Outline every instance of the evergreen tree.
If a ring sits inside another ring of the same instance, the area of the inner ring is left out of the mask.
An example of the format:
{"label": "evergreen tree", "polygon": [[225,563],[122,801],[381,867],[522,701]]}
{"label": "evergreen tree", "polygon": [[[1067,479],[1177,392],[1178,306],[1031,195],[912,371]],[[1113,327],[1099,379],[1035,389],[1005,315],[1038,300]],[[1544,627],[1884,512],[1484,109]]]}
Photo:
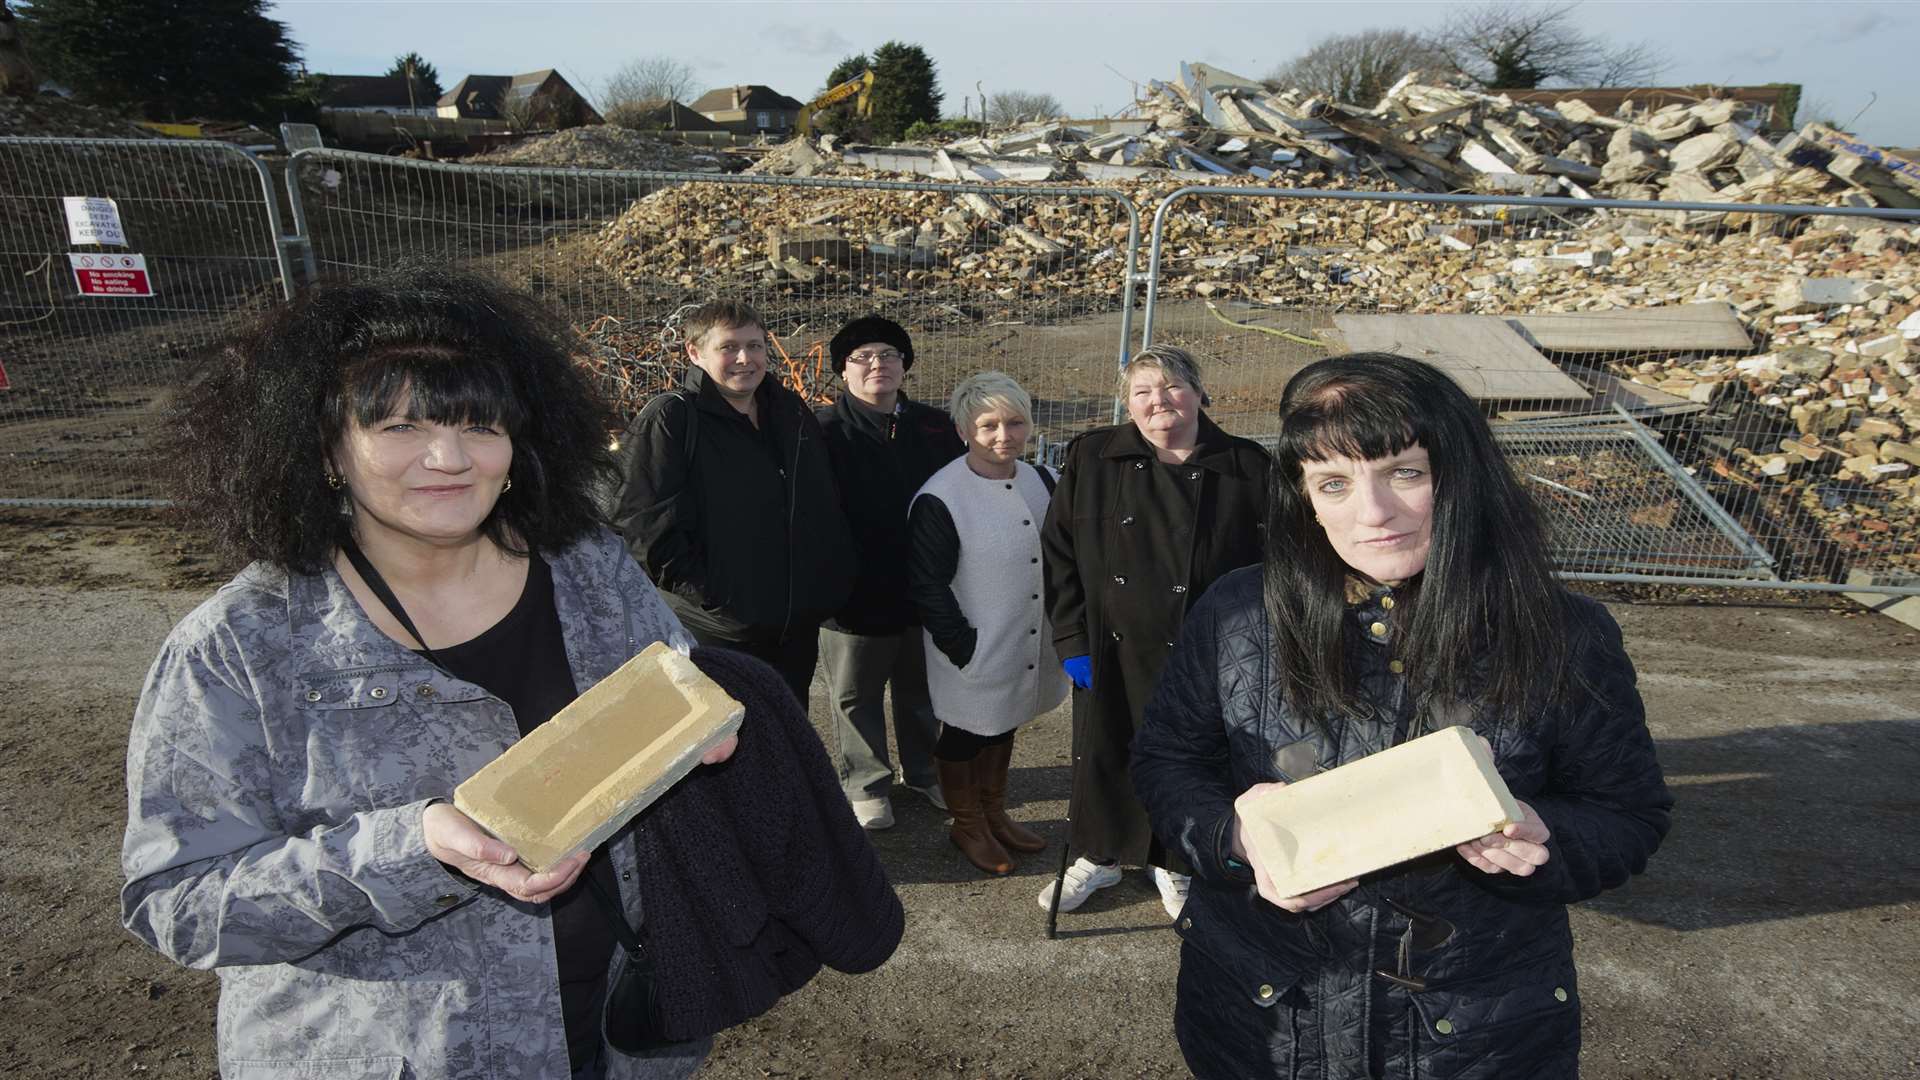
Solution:
{"label": "evergreen tree", "polygon": [[158,120],[179,120],[200,116],[273,122],[293,85],[298,54],[284,24],[265,16],[265,0],[35,0],[17,11],[44,76],[72,90],[83,101]]}
{"label": "evergreen tree", "polygon": [[937,123],[943,96],[938,88],[934,63],[921,47],[895,41],[889,41],[873,51],[871,67],[875,74],[872,125],[876,137],[891,140],[901,139],[908,127],[917,121]]}
{"label": "evergreen tree", "polygon": [[838,62],[828,76],[821,90],[823,92],[860,75],[868,69],[870,64],[867,56],[863,53],[846,57]]}
{"label": "evergreen tree", "polygon": [[389,77],[407,77],[411,72],[413,99],[416,107],[431,108],[444,93],[435,67],[416,52],[410,52],[396,58],[392,67],[384,74]]}

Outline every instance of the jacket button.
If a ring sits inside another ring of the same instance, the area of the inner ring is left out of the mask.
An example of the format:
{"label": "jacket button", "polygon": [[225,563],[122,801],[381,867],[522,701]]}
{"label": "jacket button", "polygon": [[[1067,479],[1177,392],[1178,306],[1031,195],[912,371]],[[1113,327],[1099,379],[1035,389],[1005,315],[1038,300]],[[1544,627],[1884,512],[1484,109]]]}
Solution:
{"label": "jacket button", "polygon": [[1181,585],[1172,586],[1171,591],[1176,594],[1185,594],[1188,590],[1187,586]]}
{"label": "jacket button", "polygon": [[308,702],[318,702],[322,700],[322,693],[317,690],[310,690],[306,693],[305,697]]}
{"label": "jacket button", "polygon": [[1037,635],[1037,628],[1030,628],[1029,635]]}
{"label": "jacket button", "polygon": [[1199,480],[1201,477],[1201,473],[1196,470],[1190,473],[1190,479],[1195,480]]}
{"label": "jacket button", "polygon": [[1135,522],[1135,516],[1128,516],[1121,519],[1120,525],[1125,526],[1132,526]]}
{"label": "jacket button", "polygon": [[1035,670],[1035,664],[1027,664],[1027,670]]}
{"label": "jacket button", "polygon": [[387,690],[383,687],[374,687],[369,692],[369,696],[376,700],[384,699],[387,695]]}
{"label": "jacket button", "polygon": [[1392,596],[1382,596],[1379,601],[1384,609],[1392,610],[1396,604]]}
{"label": "jacket button", "polygon": [[419,697],[430,699],[434,697],[436,692],[433,686],[429,684],[422,684],[417,688],[416,692]]}
{"label": "jacket button", "polygon": [[1390,661],[1388,665],[1389,669],[1392,673],[1399,674],[1404,671],[1404,663],[1396,659]]}
{"label": "jacket button", "polygon": [[1136,470],[1143,470],[1147,467],[1144,462],[1137,461],[1133,464]]}
{"label": "jacket button", "polygon": [[1371,624],[1369,628],[1370,633],[1377,637],[1384,637],[1387,632],[1387,626],[1382,622],[1376,621]]}
{"label": "jacket button", "polygon": [[1192,919],[1189,917],[1182,919],[1180,925],[1182,929],[1192,929]]}
{"label": "jacket button", "polygon": [[434,902],[438,907],[445,908],[449,908],[455,905],[459,902],[459,897],[452,894],[445,894],[435,898]]}
{"label": "jacket button", "polygon": [[1030,564],[1036,564],[1040,562],[1039,558],[1035,557],[1030,558]]}
{"label": "jacket button", "polygon": [[1274,988],[1269,984],[1262,984],[1257,991],[1258,998],[1263,1001],[1269,1000],[1274,996],[1275,992]]}
{"label": "jacket button", "polygon": [[1556,987],[1553,992],[1555,999],[1560,1002],[1566,1002],[1568,999],[1568,994],[1564,987]]}
{"label": "jacket button", "polygon": [[1110,634],[1112,640],[1118,642],[1123,640],[1123,636],[1121,632],[1117,631],[1112,631]]}
{"label": "jacket button", "polygon": [[1444,1035],[1453,1033],[1454,1026],[1450,1020],[1445,1018],[1440,1018],[1434,1025],[1436,1032]]}
{"label": "jacket button", "polygon": [[1124,585],[1128,582],[1124,575],[1113,575],[1113,583],[1120,585]]}
{"label": "jacket button", "polygon": [[621,880],[632,880],[632,872],[630,871],[623,870],[621,874]]}
{"label": "jacket button", "polygon": [[1007,483],[1004,487],[1008,490],[1013,490],[1014,486],[1012,483]]}
{"label": "jacket button", "polygon": [[1040,594],[1032,594],[1031,597],[1032,600],[1037,600],[1041,599]]}

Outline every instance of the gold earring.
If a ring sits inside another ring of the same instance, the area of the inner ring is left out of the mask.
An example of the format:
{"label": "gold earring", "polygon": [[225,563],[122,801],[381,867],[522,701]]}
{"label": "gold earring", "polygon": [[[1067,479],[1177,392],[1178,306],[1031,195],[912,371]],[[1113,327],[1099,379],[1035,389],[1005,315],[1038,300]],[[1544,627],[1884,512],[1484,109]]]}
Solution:
{"label": "gold earring", "polygon": [[344,486],[344,480],[341,476],[328,472],[325,477],[326,482],[329,488],[335,491],[341,490]]}
{"label": "gold earring", "polygon": [[512,484],[512,480],[510,476],[505,479],[505,480],[501,489],[501,494],[504,494],[511,490]]}

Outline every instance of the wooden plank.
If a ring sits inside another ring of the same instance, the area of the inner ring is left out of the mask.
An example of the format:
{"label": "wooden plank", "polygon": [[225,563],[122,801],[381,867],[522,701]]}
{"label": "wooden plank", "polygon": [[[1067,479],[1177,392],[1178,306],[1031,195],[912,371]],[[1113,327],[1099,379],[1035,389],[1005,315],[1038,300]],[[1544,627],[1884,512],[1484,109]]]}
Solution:
{"label": "wooden plank", "polygon": [[1519,315],[1507,319],[1536,348],[1559,352],[1583,353],[1750,352],[1754,349],[1750,337],[1730,306],[1720,300],[1701,303],[1653,308]]}
{"label": "wooden plank", "polygon": [[1442,369],[1477,400],[1586,401],[1589,393],[1545,358],[1499,317],[1461,314],[1419,315],[1335,314],[1334,321],[1350,351],[1383,351],[1420,359]]}

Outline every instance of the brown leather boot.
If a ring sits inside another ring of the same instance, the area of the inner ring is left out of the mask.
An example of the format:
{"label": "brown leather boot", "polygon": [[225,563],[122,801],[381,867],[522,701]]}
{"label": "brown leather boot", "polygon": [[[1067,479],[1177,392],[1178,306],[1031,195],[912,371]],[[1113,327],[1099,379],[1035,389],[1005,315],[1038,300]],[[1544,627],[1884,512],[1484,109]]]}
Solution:
{"label": "brown leather boot", "polygon": [[978,868],[992,875],[1006,875],[1014,869],[1011,857],[989,830],[981,809],[980,794],[976,781],[976,761],[957,762],[936,758],[940,785],[953,819],[950,835],[951,842]]}
{"label": "brown leather boot", "polygon": [[985,748],[974,760],[975,778],[979,786],[982,811],[991,834],[1006,848],[1017,852],[1030,853],[1042,851],[1047,846],[1044,838],[1010,818],[1004,808],[1012,750],[1012,740]]}

